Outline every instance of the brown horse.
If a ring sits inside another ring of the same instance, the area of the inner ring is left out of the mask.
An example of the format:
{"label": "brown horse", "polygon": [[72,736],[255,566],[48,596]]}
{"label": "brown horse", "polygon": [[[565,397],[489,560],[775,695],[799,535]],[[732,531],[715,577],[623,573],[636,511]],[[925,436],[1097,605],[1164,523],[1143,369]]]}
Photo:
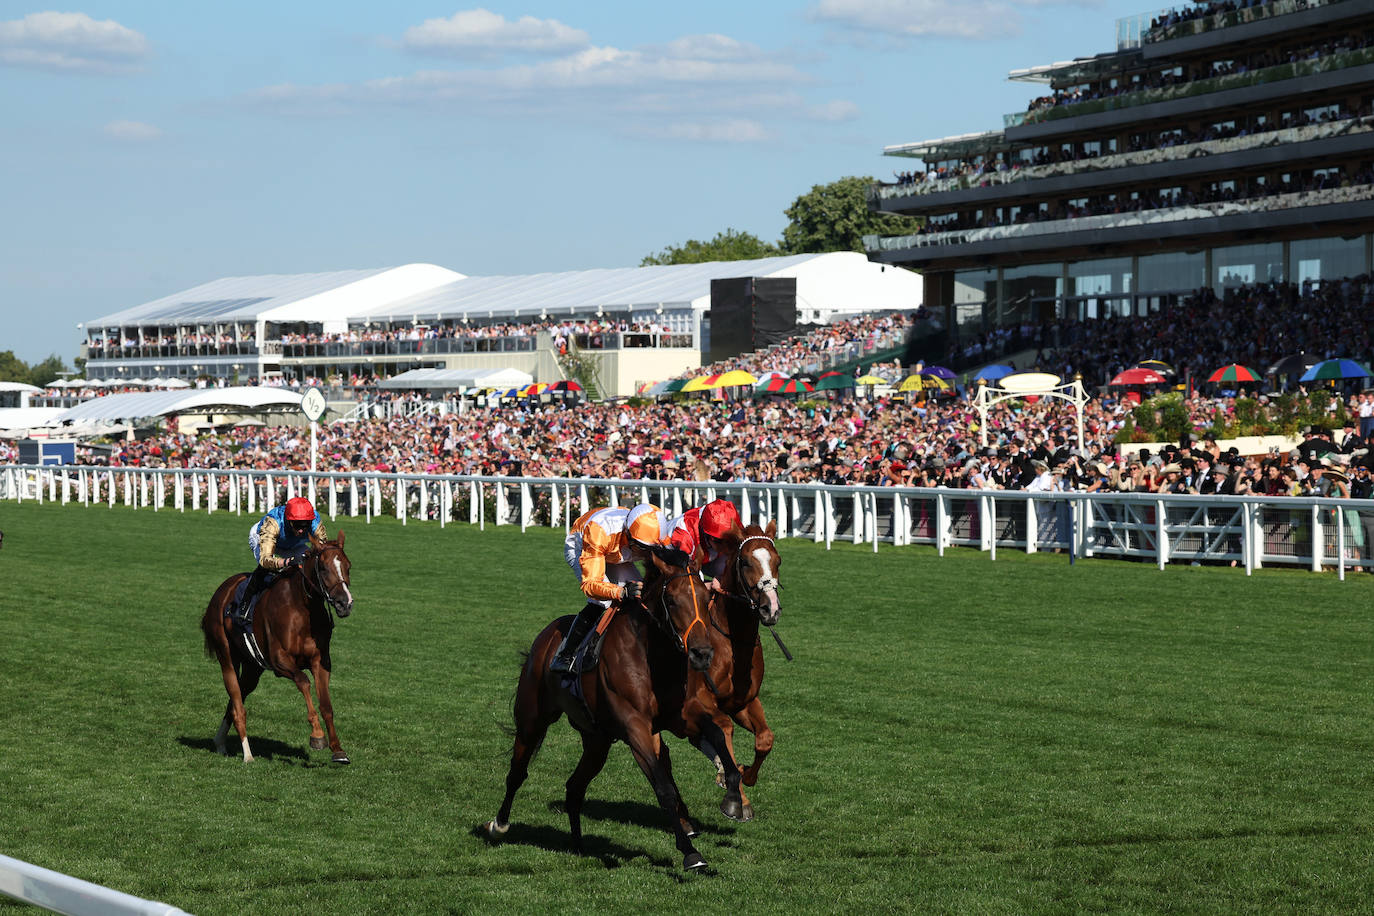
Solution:
{"label": "brown horse", "polygon": [[[306,553],[300,566],[287,571],[273,582],[259,597],[252,630],[273,674],[292,679],[304,698],[311,731],[310,747],[323,750],[327,742],[312,700],[307,669],[313,676],[334,762],[345,764],[351,762],[342,749],[334,725],[328,682],[332,668],[330,644],[334,624],[330,608],[342,619],[349,615],[354,600],[349,588],[350,563],[344,551],[344,535],[341,530],[336,539]],[[213,594],[201,622],[207,653],[219,660],[229,701],[215,739],[216,750],[226,755],[225,741],[231,720],[240,738],[244,762],[253,760],[246,732],[245,698],[254,690],[264,670],[248,653],[240,626],[227,615],[236,587],[249,573],[232,575]]]}
{"label": "brown horse", "polygon": [[[624,604],[606,631],[600,664],[579,678],[586,704],[573,696],[547,668],[573,618],[564,616],[549,624],[535,639],[521,671],[514,706],[515,738],[505,795],[496,818],[487,824],[488,834],[497,838],[509,829],[512,802],[550,726],[564,713],[582,738],[582,757],[566,784],[565,799],[574,848],[582,851],[581,813],[588,783],[602,770],[613,742],[624,741],[647,778],[672,827],[685,869],[699,869],[707,864],[690,840],[697,834],[673,778],[668,748],[658,735],[663,731],[715,746],[728,759],[723,735],[710,719],[687,721],[683,715],[688,667],[703,672],[711,667],[712,650],[707,623],[707,595],[696,562],[680,551],[659,547],[649,558],[642,604]],[[738,793],[739,772],[731,760],[725,771],[735,771],[733,805],[736,810],[743,806]]]}
{"label": "brown horse", "polygon": [[[781,561],[775,545],[776,523],[771,521],[766,529],[753,525],[742,529],[736,524],[723,538],[725,564],[719,581],[723,592],[712,592],[710,603],[710,634],[714,658],[708,672],[689,672],[685,716],[689,721],[708,716],[722,731],[729,760],[737,760],[733,746],[733,726],[736,722],[754,734],[754,760],[743,773],[741,782],[747,786],[755,785],[762,762],[772,749],[774,736],[767,723],[758,695],[764,675],[764,659],[759,634],[759,624],[772,627],[781,617],[778,593]],[[712,757],[717,767],[719,785],[728,788],[728,776],[724,758]],[[752,806],[741,790],[740,820],[749,820],[753,815]]]}

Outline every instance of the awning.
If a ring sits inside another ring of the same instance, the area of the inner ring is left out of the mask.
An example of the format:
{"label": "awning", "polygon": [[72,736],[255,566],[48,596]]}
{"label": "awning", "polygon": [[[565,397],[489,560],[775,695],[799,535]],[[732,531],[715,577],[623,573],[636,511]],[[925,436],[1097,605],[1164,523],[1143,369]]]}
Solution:
{"label": "awning", "polygon": [[454,390],[461,388],[523,388],[533,383],[533,377],[528,373],[511,368],[497,369],[437,369],[432,368],[410,370],[378,383],[378,387],[389,389],[431,389]]}
{"label": "awning", "polygon": [[300,410],[302,395],[289,388],[240,386],[236,387],[195,389],[172,391],[122,393],[89,399],[53,417],[52,423],[95,421],[133,421],[185,412],[242,413],[273,411]]}

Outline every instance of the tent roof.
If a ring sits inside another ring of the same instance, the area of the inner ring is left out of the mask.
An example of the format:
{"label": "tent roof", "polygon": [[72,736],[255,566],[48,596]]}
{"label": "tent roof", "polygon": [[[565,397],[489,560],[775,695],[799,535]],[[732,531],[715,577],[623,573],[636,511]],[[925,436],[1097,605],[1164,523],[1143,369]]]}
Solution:
{"label": "tent roof", "polygon": [[276,321],[305,321],[344,318],[365,304],[384,304],[463,277],[460,273],[430,264],[412,264],[393,268],[286,275],[270,275],[224,278],[86,322],[88,326],[99,328],[163,322],[169,324],[266,319]]}
{"label": "tent roof", "polygon": [[124,393],[87,400],[58,414],[51,422],[58,423],[89,421],[129,421],[186,412],[247,412],[271,410],[299,409],[303,395],[280,387],[236,387]]}
{"label": "tent roof", "polygon": [[530,385],[534,380],[530,374],[512,368],[496,369],[431,369],[410,370],[380,382],[378,387],[396,389],[426,388],[445,389],[468,388],[472,387],[503,388]]}
{"label": "tent roof", "polygon": [[[739,261],[584,270],[514,276],[467,277],[393,303],[382,304],[358,313],[356,317],[386,317],[483,315],[564,314],[576,311],[592,312],[599,308],[622,309],[632,307],[685,306],[710,294],[710,280],[743,277],[794,275],[798,268],[821,259],[833,259],[834,254],[808,254]],[[868,263],[862,254],[848,253]]]}
{"label": "tent roof", "polygon": [[33,385],[19,382],[7,381],[0,381],[0,391],[15,391],[35,393],[41,393],[44,389]]}

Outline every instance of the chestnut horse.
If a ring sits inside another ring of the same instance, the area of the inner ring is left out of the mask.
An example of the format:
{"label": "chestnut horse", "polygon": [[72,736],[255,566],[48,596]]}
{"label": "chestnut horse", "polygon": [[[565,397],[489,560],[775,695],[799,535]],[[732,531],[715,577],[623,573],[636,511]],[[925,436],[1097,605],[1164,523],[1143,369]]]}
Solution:
{"label": "chestnut horse", "polygon": [[[765,673],[759,625],[773,627],[781,617],[778,593],[781,561],[775,545],[776,522],[770,521],[766,529],[753,525],[741,529],[737,523],[723,536],[725,561],[719,583],[724,592],[710,595],[710,633],[713,657],[709,672],[689,672],[685,717],[692,721],[707,716],[723,731],[728,759],[735,760],[732,723],[738,723],[754,735],[754,760],[742,775],[743,785],[755,786],[762,761],[772,749],[774,736],[767,723],[758,694]],[[729,785],[724,759],[712,756],[718,772],[718,782],[723,788]],[[752,806],[742,792],[741,820],[749,820],[753,815]]]}
{"label": "chestnut horse", "polygon": [[[312,673],[334,763],[349,764],[335,730],[329,684],[332,667],[330,644],[334,623],[329,608],[341,619],[349,615],[354,601],[349,586],[350,563],[344,551],[344,534],[340,530],[336,539],[306,553],[301,564],[281,575],[262,592],[258,600],[252,628],[258,644],[274,675],[292,679],[304,698],[311,731],[310,747],[323,750],[327,743],[311,697],[311,682],[305,671]],[[236,728],[245,763],[254,760],[247,737],[244,701],[257,685],[264,670],[251,656],[244,644],[244,632],[227,614],[238,584],[250,574],[238,573],[226,580],[213,594],[201,622],[207,654],[219,660],[229,701],[214,742],[217,750],[226,755],[225,741],[231,721]]]}
{"label": "chestnut horse", "polygon": [[709,718],[689,722],[683,716],[688,667],[703,672],[711,667],[712,649],[707,622],[707,595],[696,562],[678,549],[655,548],[649,559],[642,602],[626,602],[607,627],[599,666],[579,677],[585,702],[573,696],[547,668],[573,618],[561,616],[537,635],[521,670],[514,704],[515,738],[505,795],[496,818],[487,824],[487,834],[496,838],[508,831],[513,800],[549,728],[563,713],[582,737],[582,757],[567,782],[565,800],[574,849],[582,852],[581,814],[588,784],[603,768],[613,742],[624,740],[650,783],[674,833],[686,869],[704,868],[706,862],[690,841],[696,833],[672,775],[669,749],[657,733],[664,731],[691,739],[712,757],[712,748],[729,763],[724,766],[733,794],[727,793],[727,803],[737,812],[743,807],[738,791],[740,773],[729,758],[723,734]]}

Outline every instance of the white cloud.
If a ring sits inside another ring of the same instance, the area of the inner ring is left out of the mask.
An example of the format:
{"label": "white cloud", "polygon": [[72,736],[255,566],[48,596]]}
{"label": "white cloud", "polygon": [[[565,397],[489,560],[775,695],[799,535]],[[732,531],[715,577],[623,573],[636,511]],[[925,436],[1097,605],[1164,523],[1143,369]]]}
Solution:
{"label": "white cloud", "polygon": [[97,21],[83,13],[41,12],[30,14],[19,20],[0,21],[0,64],[13,66],[75,72],[127,72],[149,54],[149,43],[143,35],[112,20]]}
{"label": "white cloud", "polygon": [[103,128],[105,135],[116,140],[131,142],[144,142],[159,139],[162,135],[162,131],[156,126],[143,122],[122,120],[107,123]]}
{"label": "white cloud", "polygon": [[1098,6],[1100,0],[819,0],[808,12],[812,19],[829,23],[849,32],[854,38],[885,42],[893,38],[948,37],[978,40],[1010,37],[1022,33],[1022,9],[1069,5]]}
{"label": "white cloud", "polygon": [[810,107],[807,111],[807,116],[816,121],[833,122],[851,121],[859,117],[860,109],[855,103],[845,100],[835,100]]}
{"label": "white cloud", "polygon": [[489,57],[502,52],[516,52],[546,54],[562,53],[589,46],[590,38],[587,33],[554,20],[524,16],[512,22],[500,15],[481,8],[457,12],[450,18],[435,18],[408,29],[403,35],[402,46],[411,51],[469,57]]}
{"label": "white cloud", "polygon": [[297,116],[354,114],[370,108],[407,108],[476,117],[573,120],[620,133],[711,142],[756,142],[769,136],[772,125],[785,120],[837,120],[852,116],[843,102],[809,108],[804,93],[815,81],[786,56],[722,35],[687,35],[667,43],[630,49],[590,44],[557,57],[499,65],[471,65],[432,69],[361,82],[310,86],[287,84],[263,88],[247,97],[247,103]]}
{"label": "white cloud", "polygon": [[754,121],[742,119],[714,122],[681,122],[644,130],[647,134],[667,139],[701,142],[723,143],[752,143],[770,141],[773,135],[762,125]]}

